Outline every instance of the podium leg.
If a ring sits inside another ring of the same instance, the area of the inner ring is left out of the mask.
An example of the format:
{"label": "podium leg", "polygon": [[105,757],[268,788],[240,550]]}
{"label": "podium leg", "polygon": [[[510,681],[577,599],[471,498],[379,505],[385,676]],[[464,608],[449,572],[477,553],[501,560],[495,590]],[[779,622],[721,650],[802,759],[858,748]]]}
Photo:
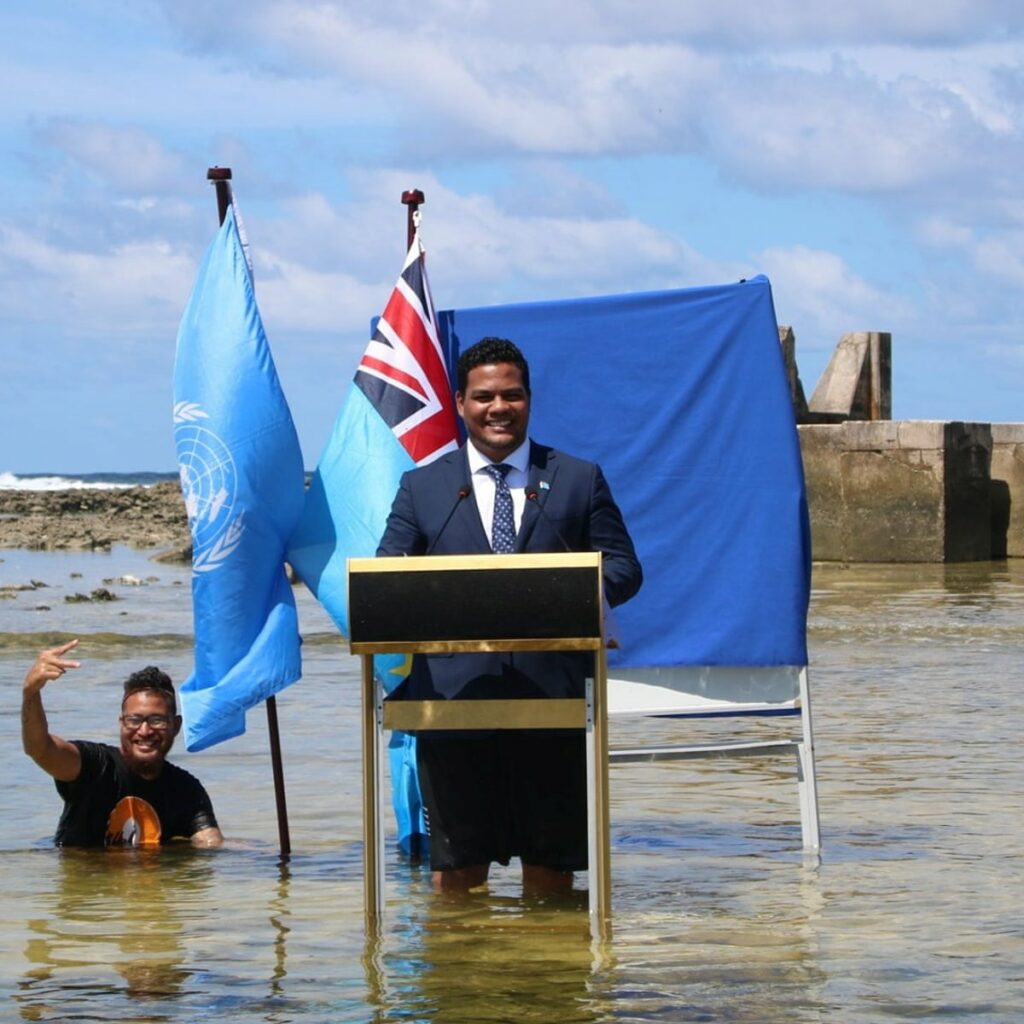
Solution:
{"label": "podium leg", "polygon": [[383,917],[383,826],[381,808],[380,736],[381,732],[377,704],[372,655],[363,655],[362,690],[362,739],[364,854],[364,910],[368,929],[374,929]]}
{"label": "podium leg", "polygon": [[607,701],[607,674],[605,653],[603,649],[595,655],[595,677],[587,681],[586,699],[587,707],[586,741],[588,788],[588,834],[589,912],[592,938],[596,941],[608,941],[611,937],[610,825],[609,800]]}

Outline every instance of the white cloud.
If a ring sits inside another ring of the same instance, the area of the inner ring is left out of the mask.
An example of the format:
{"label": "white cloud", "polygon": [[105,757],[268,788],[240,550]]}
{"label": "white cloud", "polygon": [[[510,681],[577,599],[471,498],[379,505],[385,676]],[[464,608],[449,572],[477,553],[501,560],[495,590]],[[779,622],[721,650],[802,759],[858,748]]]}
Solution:
{"label": "white cloud", "polygon": [[[533,206],[527,182],[513,204],[480,192],[460,192],[427,173],[365,169],[352,175],[353,197],[336,204],[317,192],[286,200],[278,214],[253,213],[242,204],[255,264],[257,295],[269,331],[365,336],[369,318],[380,311],[399,272],[404,251],[405,211],[397,199],[413,182],[427,192],[423,232],[435,298],[444,307],[676,287],[737,279],[752,272],[748,264],[710,260],[674,235],[621,212],[592,182],[586,193],[588,200],[559,212],[543,198]],[[0,266],[4,271],[0,293],[9,319],[25,323],[41,318],[68,334],[103,333],[115,340],[152,334],[173,337],[201,255],[201,249],[157,235],[86,250],[65,238],[45,238],[11,224],[0,228]],[[569,190],[576,186],[575,176],[548,163],[538,170],[540,182],[559,181]],[[128,206],[149,208],[150,203],[133,201]]]}
{"label": "white cloud", "polygon": [[[973,177],[979,192],[1006,191],[1000,180],[1001,169],[1020,160],[1022,145],[1020,126],[1013,132],[1008,110],[995,111],[993,104],[951,77],[920,77],[899,71],[882,76],[860,64],[856,56],[835,57],[828,69],[815,72],[787,68],[784,63],[754,66],[724,80],[708,130],[708,154],[720,161],[726,173],[754,188],[830,189],[892,197],[924,207],[953,184]],[[895,54],[894,66],[900,68],[900,54]]]}
{"label": "white cloud", "polygon": [[562,6],[534,0],[398,0],[385,9],[369,0],[176,1],[115,8],[93,0],[55,16],[26,0],[15,0],[17,52],[0,56],[7,89],[0,99],[0,120],[6,131],[5,194],[0,200],[0,296],[9,333],[106,340],[102,352],[169,345],[214,220],[206,166],[231,165],[253,244],[260,302],[272,340],[305,388],[316,345],[358,348],[399,272],[404,240],[403,188],[425,188],[424,231],[437,304],[458,306],[730,281],[763,270],[772,277],[779,317],[795,326],[800,344],[830,347],[843,329],[890,329],[920,346],[950,343],[977,355],[984,344],[1013,346],[1024,273],[1024,205],[1018,173],[1024,162],[1024,6],[1004,0],[936,0],[928,5],[876,0],[844,5],[742,0],[578,0]]}
{"label": "white cloud", "polygon": [[818,348],[834,346],[841,334],[854,330],[895,331],[911,322],[914,311],[908,300],[877,287],[851,269],[839,254],[799,245],[785,248],[768,248],[761,255],[761,264],[772,282],[776,309],[780,322],[793,325],[802,347]]}
{"label": "white cloud", "polygon": [[[341,336],[369,336],[369,321],[371,316],[379,312],[390,289],[379,284],[367,284],[345,273],[321,271],[268,254],[261,254],[256,270],[267,269],[257,280],[256,293],[261,312],[269,331],[273,328],[275,334],[302,332],[325,332]],[[396,261],[395,278],[400,267]]]}
{"label": "white cloud", "polygon": [[[749,272],[749,267],[708,260],[675,235],[620,212],[593,184],[588,191],[591,209],[572,204],[559,214],[544,200],[534,204],[526,200],[527,188],[517,192],[513,175],[511,190],[517,201],[508,203],[508,195],[458,191],[432,175],[418,174],[414,178],[427,194],[423,230],[434,293],[439,305],[478,305],[510,301],[674,287],[720,280],[733,280]],[[365,172],[355,185],[372,192],[373,221],[395,224],[395,200],[414,176],[404,171]],[[555,172],[551,165],[543,165],[538,181],[547,182]],[[360,195],[353,205],[360,209],[367,205],[368,195]],[[397,270],[393,240],[388,243],[390,261]]]}
{"label": "white cloud", "polygon": [[719,0],[714,5],[695,0],[573,0],[571,4],[553,5],[543,0],[522,0],[514,4],[481,0],[394,0],[384,11],[372,0],[348,0],[344,3],[317,0],[254,0],[243,8],[226,0],[162,0],[166,17],[196,48],[218,48],[248,36],[260,36],[265,47],[271,46],[267,27],[276,20],[301,19],[308,10],[319,10],[324,18],[346,18],[356,29],[385,20],[410,36],[429,38],[441,35],[533,43],[575,41],[620,43],[627,40],[697,40],[703,45],[749,50],[780,46],[893,42],[932,46],[951,41],[999,38],[1024,27],[1024,14],[1014,0],[933,0],[927,6],[903,0],[860,0],[855,4],[808,4],[803,0],[778,0],[770,5],[757,0]]}
{"label": "white cloud", "polygon": [[196,268],[191,253],[154,240],[121,245],[104,252],[72,250],[48,243],[17,228],[0,226],[0,264],[3,268],[0,296],[8,322],[44,322],[63,335],[98,336],[109,338],[137,338],[149,332],[172,330],[172,338]]}
{"label": "white cloud", "polygon": [[1016,344],[1005,343],[989,344],[984,346],[985,353],[994,359],[1020,369],[1024,371],[1024,341]]}
{"label": "white cloud", "polygon": [[59,151],[105,186],[134,194],[161,191],[176,190],[187,172],[187,165],[182,156],[169,150],[151,132],[138,127],[121,127],[94,121],[89,122],[57,118],[36,134],[40,142]]}
{"label": "white cloud", "polygon": [[1022,156],[1021,117],[998,80],[1007,68],[1020,67],[1024,10],[1008,3],[949,0],[924,6],[880,0],[842,7],[791,2],[766,6],[743,0],[723,4],[587,2],[556,9],[531,1],[511,6],[488,3],[461,5],[437,1],[389,8],[385,16],[371,3],[260,3],[241,11],[221,5],[168,4],[167,15],[187,37],[238,62],[264,62],[285,79],[315,75],[338,88],[355,88],[387,105],[407,157],[438,158],[674,153],[702,155],[718,163],[729,178],[757,190],[819,188],[920,197],[973,173],[983,182]]}
{"label": "white cloud", "polygon": [[921,220],[917,225],[916,234],[919,240],[925,245],[937,248],[955,248],[966,249],[972,240],[973,234],[969,227],[942,214],[933,214]]}
{"label": "white cloud", "polygon": [[917,236],[924,244],[946,254],[952,252],[962,257],[981,273],[981,279],[993,291],[1000,285],[1024,286],[1024,224],[1020,217],[1021,210],[1015,207],[1007,211],[1005,222],[995,229],[987,229],[981,225],[972,226],[940,216],[925,219],[918,227]]}
{"label": "white cloud", "polygon": [[974,246],[972,255],[975,266],[984,274],[999,281],[1018,287],[1024,287],[1024,231],[1017,230],[1003,232],[977,241]]}

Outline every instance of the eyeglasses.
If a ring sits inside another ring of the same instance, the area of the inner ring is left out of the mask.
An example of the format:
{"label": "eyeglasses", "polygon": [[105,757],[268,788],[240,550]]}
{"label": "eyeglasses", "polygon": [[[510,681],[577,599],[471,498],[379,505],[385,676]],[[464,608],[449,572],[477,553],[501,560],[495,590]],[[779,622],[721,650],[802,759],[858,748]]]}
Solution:
{"label": "eyeglasses", "polygon": [[164,731],[170,726],[171,720],[169,716],[161,714],[140,715],[138,714],[129,714],[120,716],[120,720],[128,729],[135,730],[140,729],[145,722],[153,731]]}

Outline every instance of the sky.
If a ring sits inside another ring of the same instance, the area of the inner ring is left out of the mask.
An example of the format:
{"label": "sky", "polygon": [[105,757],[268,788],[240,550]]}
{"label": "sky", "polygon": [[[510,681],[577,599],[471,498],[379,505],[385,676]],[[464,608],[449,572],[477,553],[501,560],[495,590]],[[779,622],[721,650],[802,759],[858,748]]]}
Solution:
{"label": "sky", "polygon": [[726,283],[763,272],[771,280],[778,322],[792,326],[803,387],[809,396],[843,332],[889,330],[893,340],[893,416],[902,419],[1024,421],[1024,5],[1015,0],[868,0],[839,4],[786,0],[567,0],[375,2],[170,0],[6,0],[0,13],[0,472],[174,471],[170,381],[178,322],[218,217],[207,167],[229,166],[251,246],[258,303],[309,468],[315,465],[367,339],[369,319],[381,311],[401,267],[405,245],[404,189],[425,191],[422,228],[435,304],[441,309]]}

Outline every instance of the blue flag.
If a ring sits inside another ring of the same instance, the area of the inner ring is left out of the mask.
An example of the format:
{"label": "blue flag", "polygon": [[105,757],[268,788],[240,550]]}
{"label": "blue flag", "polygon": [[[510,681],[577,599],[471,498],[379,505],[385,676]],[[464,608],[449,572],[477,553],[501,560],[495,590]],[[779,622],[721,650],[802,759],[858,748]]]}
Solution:
{"label": "blue flag", "polygon": [[[314,474],[300,522],[288,545],[288,560],[333,619],[343,635],[348,636],[347,559],[374,556],[403,473],[459,446],[454,401],[449,381],[447,355],[440,344],[418,233],[410,248],[398,280],[362,358]],[[389,742],[392,791],[401,848],[410,851],[417,836],[425,832],[416,773],[414,738],[394,731]],[[375,658],[375,671],[388,692],[403,679],[405,658],[398,654]]]}
{"label": "blue flag", "polygon": [[416,466],[362,390],[355,383],[351,384],[312,479],[299,523],[288,544],[287,559],[328,613],[344,636],[348,636],[347,560],[352,557],[373,557],[403,472]]}
{"label": "blue flag", "polygon": [[174,375],[175,440],[181,481],[193,542],[192,584],[195,640],[195,671],[181,687],[186,749],[195,752],[245,732],[245,711],[297,680],[301,674],[300,642],[294,597],[284,569],[284,548],[302,509],[304,480],[302,456],[292,419],[279,383],[254,296],[253,283],[232,205],[202,264],[179,329]]}

